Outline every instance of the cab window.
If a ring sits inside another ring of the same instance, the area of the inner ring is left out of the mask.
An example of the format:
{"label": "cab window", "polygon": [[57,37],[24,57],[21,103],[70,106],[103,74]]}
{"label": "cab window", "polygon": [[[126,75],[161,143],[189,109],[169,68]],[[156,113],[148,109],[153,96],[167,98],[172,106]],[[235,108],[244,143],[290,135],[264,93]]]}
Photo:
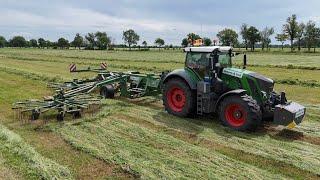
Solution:
{"label": "cab window", "polygon": [[186,66],[192,69],[196,72],[197,72],[200,77],[204,77],[207,73],[210,62],[209,60],[210,54],[211,53],[195,52],[188,52],[186,58]]}
{"label": "cab window", "polygon": [[209,61],[210,53],[204,53],[194,52],[190,52],[188,53],[187,54],[186,61],[186,65],[191,68],[195,68],[199,69],[205,68],[209,66]]}
{"label": "cab window", "polygon": [[231,62],[231,58],[229,54],[220,54],[219,57],[219,62],[222,68],[223,67],[230,67],[232,66]]}

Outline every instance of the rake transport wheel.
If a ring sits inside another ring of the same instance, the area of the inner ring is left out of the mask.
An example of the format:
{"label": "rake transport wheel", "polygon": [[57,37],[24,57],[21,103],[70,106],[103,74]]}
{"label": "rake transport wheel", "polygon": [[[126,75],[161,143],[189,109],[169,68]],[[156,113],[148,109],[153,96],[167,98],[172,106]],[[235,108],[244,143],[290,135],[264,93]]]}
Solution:
{"label": "rake transport wheel", "polygon": [[34,110],[33,110],[31,114],[31,120],[34,120],[32,121],[37,120],[38,120],[40,115],[40,113],[38,111]]}
{"label": "rake transport wheel", "polygon": [[219,117],[222,123],[227,126],[233,129],[241,131],[252,131],[256,129],[261,123],[262,119],[262,114],[260,108],[260,107],[254,99],[250,96],[246,95],[241,95],[243,96],[230,96],[225,98],[221,103],[219,109]]}
{"label": "rake transport wheel", "polygon": [[168,113],[181,117],[185,117],[190,116],[194,113],[195,105],[196,107],[195,95],[187,84],[181,79],[177,78],[173,78],[164,84],[163,91],[163,101],[165,108],[165,109]]}
{"label": "rake transport wheel", "polygon": [[56,118],[58,119],[56,120],[60,122],[64,120],[64,113],[62,112],[60,112],[58,113]]}
{"label": "rake transport wheel", "polygon": [[115,90],[113,85],[109,84],[108,85],[102,86],[100,89],[100,95],[107,99],[113,99],[115,94]]}
{"label": "rake transport wheel", "polygon": [[76,111],[72,113],[72,115],[73,119],[77,119],[81,118],[81,114],[80,111]]}

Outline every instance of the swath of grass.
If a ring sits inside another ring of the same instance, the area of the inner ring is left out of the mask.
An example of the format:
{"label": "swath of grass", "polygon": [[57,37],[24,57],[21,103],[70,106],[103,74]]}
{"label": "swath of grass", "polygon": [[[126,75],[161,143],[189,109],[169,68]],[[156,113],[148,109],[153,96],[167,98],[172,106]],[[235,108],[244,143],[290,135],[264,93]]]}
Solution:
{"label": "swath of grass", "polygon": [[28,178],[32,179],[36,178],[37,179],[73,179],[72,175],[68,168],[62,166],[53,161],[42,156],[38,153],[31,147],[22,140],[20,136],[12,132],[2,125],[0,125],[0,141],[1,143],[0,150],[4,158],[8,159],[13,167],[23,171],[24,175]]}
{"label": "swath of grass", "polygon": [[12,180],[19,179],[24,179],[18,172],[14,170],[8,165],[6,165],[6,158],[5,160],[2,153],[0,153],[0,179]]}
{"label": "swath of grass", "polygon": [[[42,128],[43,123],[41,120],[34,122],[22,125],[17,119],[13,119],[11,107],[11,103],[22,99],[40,98],[44,95],[53,93],[48,90],[44,82],[26,79],[20,76],[12,74],[8,74],[2,71],[0,74],[0,114],[1,124],[4,124],[13,131],[21,136],[26,143],[34,148],[38,153],[47,158],[52,159],[56,162],[68,168],[77,179],[97,179],[107,177],[131,178],[131,176],[125,173],[117,166],[113,164],[108,164],[101,160],[95,158],[85,152],[77,151],[68,144],[58,135],[53,132],[49,132]],[[6,154],[6,161],[9,167],[11,165],[19,169],[26,169],[29,165],[18,162],[16,156],[8,151]],[[56,124],[54,125],[58,126],[61,124]],[[31,178],[35,180],[39,178]]]}
{"label": "swath of grass", "polygon": [[117,117],[121,117],[121,118],[138,124],[143,127],[151,128],[159,132],[162,131],[186,142],[210,149],[211,150],[217,151],[227,156],[240,161],[257,166],[257,167],[268,170],[274,173],[283,174],[289,177],[302,179],[307,177],[314,179],[318,178],[319,176],[307,171],[299,169],[292,165],[279,161],[272,159],[268,159],[255,154],[245,152],[241,150],[234,149],[225,145],[214,142],[214,141],[203,138],[199,138],[196,134],[192,133],[188,133],[183,131],[179,131],[176,129],[169,128],[164,126],[155,124],[144,120],[129,116],[130,115],[117,114]]}
{"label": "swath of grass", "polygon": [[[222,144],[228,147],[266,158],[269,158],[274,160],[283,162],[287,164],[291,164],[304,171],[310,171],[316,174],[320,174],[318,170],[320,166],[319,154],[320,154],[319,146],[300,141],[288,140],[275,138],[268,134],[258,134],[260,133],[251,134],[236,132],[222,127],[214,123],[195,121],[198,123],[189,122],[179,118],[165,115],[161,113],[161,110],[157,111],[146,107],[136,107],[132,106],[126,111],[120,111],[120,113],[133,117],[137,116],[142,121],[161,124],[169,127],[184,131],[191,132],[202,138],[212,140],[218,144]],[[117,108],[112,109],[112,111],[116,111]],[[140,123],[141,126],[144,123]]]}
{"label": "swath of grass", "polygon": [[[94,119],[77,123],[66,123],[64,127],[54,129],[57,132],[72,145],[95,156],[110,162],[114,162],[121,165],[127,171],[143,178],[218,178],[224,177],[229,179],[236,178],[240,179],[271,178],[280,177],[280,175],[271,173],[265,170],[260,169],[252,165],[235,160],[218,152],[186,142],[167,134],[164,132],[159,132],[149,128],[145,128],[131,122],[124,120],[120,117],[110,115],[103,115]],[[123,107],[121,111],[127,111]]]}

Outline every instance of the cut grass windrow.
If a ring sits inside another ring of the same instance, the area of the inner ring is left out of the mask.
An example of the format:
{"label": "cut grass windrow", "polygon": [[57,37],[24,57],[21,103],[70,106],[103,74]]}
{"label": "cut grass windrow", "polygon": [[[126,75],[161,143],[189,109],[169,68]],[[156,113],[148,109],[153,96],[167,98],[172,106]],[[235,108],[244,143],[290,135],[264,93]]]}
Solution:
{"label": "cut grass windrow", "polygon": [[[281,84],[296,85],[308,87],[320,87],[320,82],[315,80],[304,80],[289,78],[285,78],[285,77],[282,79],[276,78],[274,79],[276,83]],[[125,64],[127,65],[121,64],[108,64],[109,68],[114,69],[133,70],[133,69],[142,71],[147,72],[160,72],[165,70],[158,67],[148,67],[132,65]],[[82,61],[79,61],[78,64],[79,65],[96,66],[100,63]],[[42,62],[51,62],[51,63],[55,62],[64,63],[68,63],[64,60],[48,60],[50,61],[44,60],[39,60]],[[58,77],[53,77],[55,78],[50,78],[50,81],[56,81],[58,80],[54,79]],[[25,58],[22,58],[23,61],[25,61]]]}
{"label": "cut grass windrow", "polygon": [[68,168],[62,166],[51,160],[44,157],[38,153],[30,146],[22,140],[20,136],[14,133],[2,125],[0,125],[0,143],[1,141],[0,151],[2,155],[6,160],[8,164],[22,173],[26,179],[73,179],[72,175]]}
{"label": "cut grass windrow", "polygon": [[[33,54],[31,55],[36,55],[38,56],[23,57],[19,54],[14,54],[6,53],[9,54],[1,57],[2,58],[7,58],[26,61],[34,61],[55,62],[61,62],[72,63],[70,62],[81,63],[82,61],[87,62],[82,64],[91,65],[96,65],[102,62],[124,62],[129,63],[134,62],[147,63],[166,64],[164,63],[175,64],[181,64],[183,67],[184,59],[179,60],[181,61],[164,60],[158,61],[150,60],[136,59],[104,58],[86,57],[76,56],[54,55],[48,55],[44,56],[43,54]],[[287,65],[263,64],[249,64],[246,66],[251,67],[276,68],[289,69],[311,70],[320,70],[320,66],[305,66],[289,64]],[[76,61],[74,61],[66,60],[68,59],[72,59]],[[237,62],[236,65],[242,65]],[[52,58],[47,58],[50,57]],[[90,62],[87,61],[89,60]]]}
{"label": "cut grass windrow", "polygon": [[274,174],[246,163],[235,160],[221,153],[188,143],[163,132],[158,132],[151,129],[145,128],[131,122],[126,121],[118,117],[109,116],[107,119],[96,119],[96,121],[88,121],[84,123],[73,124],[67,124],[62,128],[55,130],[72,145],[76,147],[108,162],[112,162],[122,165],[122,167],[136,176],[144,179],[155,178],[173,179],[178,178],[188,178],[192,179],[197,178],[223,178],[232,179],[236,178],[239,179],[284,178],[278,174]]}
{"label": "cut grass windrow", "polygon": [[[164,132],[188,143],[207,148],[211,150],[219,152],[227,156],[245,163],[251,164],[274,173],[282,174],[289,177],[302,179],[304,178],[317,179],[319,176],[312,173],[308,171],[302,170],[290,164],[272,159],[268,159],[255,154],[245,152],[245,151],[235,149],[222,144],[217,143],[213,140],[209,140],[202,137],[199,137],[195,134],[177,130],[178,129],[168,128],[162,125],[158,125],[133,117],[120,114],[116,117],[120,117],[125,120],[136,123],[143,127],[147,128],[151,128],[159,132]],[[312,140],[308,141],[312,143]],[[306,141],[308,139],[303,139]]]}
{"label": "cut grass windrow", "polygon": [[320,82],[319,82],[312,80],[307,80],[291,79],[274,79],[274,83],[275,82],[279,84],[295,85],[309,87],[320,87]]}
{"label": "cut grass windrow", "polygon": [[[189,128],[197,128],[201,129],[194,132],[199,136],[208,139],[212,139],[221,144],[226,144],[228,147],[244,151],[248,153],[259,155],[269,159],[269,158],[289,164],[291,164],[301,169],[312,172],[316,174],[320,174],[318,167],[320,166],[320,151],[319,146],[299,141],[275,138],[267,134],[249,134],[231,131],[227,128],[223,128],[215,123],[196,121],[196,123],[189,123],[179,118],[173,117],[169,117],[161,112],[151,111],[147,108],[137,107],[131,107],[129,113],[125,114],[133,116],[139,115],[139,119],[152,122],[159,121],[165,125],[171,127],[179,128],[185,126]],[[319,130],[320,126],[315,126]],[[182,129],[185,131],[188,129]]]}
{"label": "cut grass windrow", "polygon": [[63,82],[63,79],[61,77],[57,76],[53,77],[49,77],[45,75],[39,73],[33,73],[16,69],[12,68],[0,67],[0,70],[9,74],[12,74],[24,77],[24,78],[34,80],[38,80],[46,82]]}
{"label": "cut grass windrow", "polygon": [[[107,103],[108,107],[103,112],[108,115],[95,119],[91,119],[78,123],[68,123],[61,129],[56,129],[66,140],[74,146],[84,150],[108,161],[114,160],[118,163],[118,158],[129,165],[138,163],[141,157],[128,157],[125,155],[129,155],[135,156],[135,152],[130,144],[127,150],[121,150],[120,154],[112,149],[121,149],[125,148],[123,144],[134,143],[146,143],[150,146],[155,145],[157,149],[167,150],[166,142],[172,145],[171,138],[160,142],[156,139],[148,139],[154,136],[149,133],[156,134],[157,137],[167,135],[186,143],[181,146],[184,150],[188,143],[199,148],[204,148],[210,152],[218,152],[238,161],[255,165],[260,168],[265,169],[276,174],[282,174],[289,177],[301,178],[305,177],[316,178],[320,175],[318,169],[320,161],[319,158],[320,153],[319,146],[298,141],[292,141],[282,138],[276,138],[267,134],[248,134],[230,131],[215,123],[187,120],[171,116],[156,110],[141,106],[137,106],[127,102],[112,101]],[[180,154],[181,150],[176,150],[172,152],[177,156],[185,156]],[[149,161],[159,161],[154,157],[147,157]],[[190,154],[186,160],[190,160],[196,154]],[[141,175],[141,169],[132,168]],[[131,131],[136,131],[134,137],[132,137]],[[114,127],[120,123],[121,127]],[[206,156],[200,153],[199,157]],[[94,131],[95,135],[89,133]],[[119,137],[114,137],[116,133]],[[139,158],[133,160],[129,158]],[[118,138],[123,140],[119,142]]]}
{"label": "cut grass windrow", "polygon": [[254,64],[250,64],[246,66],[251,67],[262,67],[275,68],[290,69],[294,69],[309,70],[320,70],[320,67],[316,66],[299,66],[290,64],[288,65],[262,65]]}

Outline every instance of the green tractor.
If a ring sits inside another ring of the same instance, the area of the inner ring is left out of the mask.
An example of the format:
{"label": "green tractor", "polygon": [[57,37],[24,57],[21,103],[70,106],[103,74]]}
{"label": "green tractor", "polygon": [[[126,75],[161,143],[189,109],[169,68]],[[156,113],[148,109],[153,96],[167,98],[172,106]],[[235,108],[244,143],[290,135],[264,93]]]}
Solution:
{"label": "green tractor", "polygon": [[232,66],[232,57],[236,55],[231,47],[211,46],[209,47],[186,47],[184,50],[186,55],[184,68],[175,70],[165,75],[163,79],[163,101],[166,111],[171,114],[182,117],[192,117],[196,115],[203,115],[216,113],[223,124],[235,130],[244,131],[253,130],[262,124],[263,120],[268,120],[277,125],[282,125],[292,128],[296,125],[301,123],[306,111],[305,107],[297,103],[287,101],[284,91],[278,94],[273,90],[274,86],[274,81],[259,74],[251,71],[246,70],[246,54],[244,57],[243,68],[237,68]]}

